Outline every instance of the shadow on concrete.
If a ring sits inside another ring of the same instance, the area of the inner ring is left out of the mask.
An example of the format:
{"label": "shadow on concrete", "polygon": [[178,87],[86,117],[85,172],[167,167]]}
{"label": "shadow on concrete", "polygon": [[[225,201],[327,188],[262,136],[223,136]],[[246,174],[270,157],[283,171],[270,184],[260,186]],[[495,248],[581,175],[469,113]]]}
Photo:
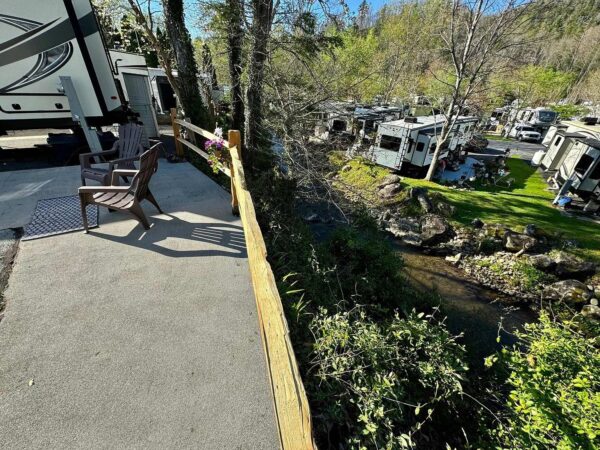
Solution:
{"label": "shadow on concrete", "polygon": [[[223,256],[237,258],[247,258],[243,228],[239,226],[221,222],[209,223],[188,221],[177,216],[168,213],[148,218],[151,224],[150,230],[145,230],[138,224],[125,236],[118,236],[102,232],[102,227],[90,231],[89,235],[125,245],[133,246],[158,253],[170,258]],[[119,213],[113,213],[112,216]]]}

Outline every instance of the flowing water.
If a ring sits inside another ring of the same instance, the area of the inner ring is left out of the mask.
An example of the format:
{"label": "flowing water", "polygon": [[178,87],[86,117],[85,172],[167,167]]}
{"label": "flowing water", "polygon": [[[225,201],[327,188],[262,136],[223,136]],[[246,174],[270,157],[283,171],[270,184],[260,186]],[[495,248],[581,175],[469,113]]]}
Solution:
{"label": "flowing water", "polygon": [[[451,331],[456,334],[463,333],[462,343],[466,345],[473,363],[483,362],[483,358],[500,349],[501,345],[510,345],[517,342],[513,331],[522,329],[525,324],[535,320],[535,314],[526,307],[507,306],[507,303],[513,303],[496,292],[468,279],[462,270],[454,266],[441,257],[423,254],[413,249],[394,244],[405,262],[406,272],[410,282],[421,292],[432,292],[438,294],[441,300],[442,312],[447,316],[446,323]],[[496,342],[499,334],[501,342]]]}

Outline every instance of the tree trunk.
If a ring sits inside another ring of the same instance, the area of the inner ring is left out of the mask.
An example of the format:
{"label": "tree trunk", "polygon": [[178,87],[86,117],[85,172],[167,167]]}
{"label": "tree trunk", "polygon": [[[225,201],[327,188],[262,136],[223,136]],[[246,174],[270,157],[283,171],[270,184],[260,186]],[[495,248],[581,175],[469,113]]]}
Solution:
{"label": "tree trunk", "polygon": [[244,101],[241,81],[243,69],[242,62],[243,28],[243,7],[242,0],[227,0],[228,24],[228,32],[227,41],[229,57],[229,68],[231,83],[231,89],[230,93],[231,97],[232,113],[232,129],[244,132]]}
{"label": "tree trunk", "polygon": [[138,25],[142,27],[144,33],[156,51],[160,62],[165,72],[165,74],[177,98],[181,99],[181,95],[179,87],[173,74],[173,68],[170,57],[163,47],[158,37],[154,32],[152,26],[152,17],[150,13],[148,13],[148,17],[146,17],[135,0],[128,0],[128,1]]}
{"label": "tree trunk", "polygon": [[263,128],[263,87],[265,63],[267,58],[268,42],[271,30],[273,5],[271,0],[252,0],[253,20],[251,30],[252,42],[247,90],[246,95],[246,119],[245,136],[247,153],[251,161],[255,159],[255,155],[266,142],[266,134]]}
{"label": "tree trunk", "polygon": [[198,73],[197,66],[194,56],[194,52],[190,36],[184,22],[184,11],[183,0],[162,0],[165,20],[165,25],[170,42],[174,51],[174,55],[177,63],[178,77],[176,81],[178,85],[180,96],[180,100],[186,115],[196,125],[206,129],[211,129],[215,123],[210,123],[210,119],[201,97],[197,77]]}
{"label": "tree trunk", "polygon": [[454,113],[455,101],[453,98],[448,108],[439,138],[436,142],[436,147],[433,158],[426,175],[425,180],[430,181],[433,179],[439,163],[439,157],[457,118],[459,112]]}

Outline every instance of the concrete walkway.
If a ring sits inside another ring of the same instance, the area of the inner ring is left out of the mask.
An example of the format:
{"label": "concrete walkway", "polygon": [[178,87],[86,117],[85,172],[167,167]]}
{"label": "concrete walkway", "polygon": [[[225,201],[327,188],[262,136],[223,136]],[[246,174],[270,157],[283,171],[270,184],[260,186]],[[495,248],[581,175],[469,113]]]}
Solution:
{"label": "concrete walkway", "polygon": [[[100,226],[88,235],[78,232],[21,243],[6,293],[7,305],[4,318],[0,323],[0,445],[3,449],[30,448],[138,448],[278,449],[278,439],[272,399],[247,263],[241,223],[230,214],[230,195],[188,164],[169,164],[161,160],[159,169],[150,186],[166,214],[159,216],[150,204],[144,205],[153,227],[147,232],[126,214],[101,212]],[[0,173],[0,195],[1,227],[24,225],[23,218],[31,215],[37,199],[73,194],[79,175],[78,167],[55,169]],[[6,189],[16,178],[21,187],[12,193]]]}

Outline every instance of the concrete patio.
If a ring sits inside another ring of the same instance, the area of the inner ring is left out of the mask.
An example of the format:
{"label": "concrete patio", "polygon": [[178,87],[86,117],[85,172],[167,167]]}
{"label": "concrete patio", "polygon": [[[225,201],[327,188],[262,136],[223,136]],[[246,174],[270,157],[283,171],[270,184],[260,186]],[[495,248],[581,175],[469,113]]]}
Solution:
{"label": "concrete patio", "polygon": [[[150,185],[165,214],[158,214],[149,203],[143,204],[152,226],[147,232],[128,215],[100,210],[100,226],[87,235],[77,232],[20,243],[19,251],[5,294],[7,305],[0,327],[0,439],[2,448],[141,448],[274,449],[279,447],[275,415],[246,256],[243,231],[240,221],[231,215],[230,195],[187,163],[170,164],[163,160]],[[74,195],[79,184],[79,167],[61,168],[0,173],[0,229],[26,226],[38,199]]]}

